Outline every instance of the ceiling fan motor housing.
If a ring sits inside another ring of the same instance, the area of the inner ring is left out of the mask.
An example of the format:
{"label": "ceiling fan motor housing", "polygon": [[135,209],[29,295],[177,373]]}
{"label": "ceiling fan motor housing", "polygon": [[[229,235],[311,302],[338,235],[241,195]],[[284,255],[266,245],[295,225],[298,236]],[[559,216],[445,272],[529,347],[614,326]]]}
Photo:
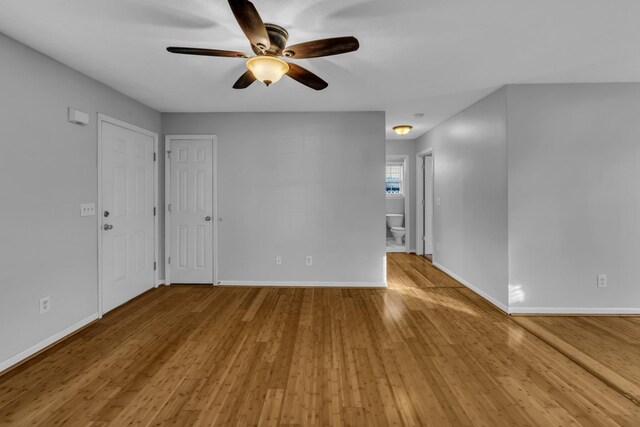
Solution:
{"label": "ceiling fan motor housing", "polygon": [[[286,46],[288,40],[289,34],[286,29],[280,26],[275,24],[265,23],[265,27],[270,40],[271,45],[268,49],[264,50],[264,54],[276,56],[282,55],[282,52]],[[251,46],[256,54],[263,54],[263,53],[257,46]]]}
{"label": "ceiling fan motor housing", "polygon": [[256,56],[252,57],[244,52],[206,48],[170,46],[167,51],[178,54],[209,56],[214,57],[241,58],[246,59],[247,71],[233,84],[233,89],[245,89],[257,80],[269,85],[279,81],[281,77],[285,75],[308,87],[318,91],[328,88],[328,83],[310,71],[294,63],[284,61],[278,57],[301,59],[331,56],[356,51],[359,47],[359,41],[354,37],[336,37],[310,41],[287,46],[289,34],[287,30],[281,26],[269,23],[264,23],[252,2],[248,0],[228,0],[234,16],[249,42]]}

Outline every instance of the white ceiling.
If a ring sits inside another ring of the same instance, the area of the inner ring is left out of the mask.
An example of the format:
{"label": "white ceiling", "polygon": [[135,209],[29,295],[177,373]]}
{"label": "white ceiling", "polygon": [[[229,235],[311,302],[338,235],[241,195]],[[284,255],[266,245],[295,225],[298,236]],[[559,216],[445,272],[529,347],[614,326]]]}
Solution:
{"label": "white ceiling", "polygon": [[[383,110],[387,112],[387,137],[396,138],[390,128],[394,125],[408,123],[416,128],[404,138],[412,139],[506,83],[591,82],[640,81],[640,0],[252,0],[265,21],[282,25],[290,32],[290,44],[319,38],[354,35],[361,41],[359,52],[332,57],[294,61],[323,77],[331,85],[319,93],[286,78],[269,88],[256,84],[245,90],[232,90],[232,85],[245,69],[241,59],[197,57],[169,54],[164,47],[172,45],[251,51],[225,0],[0,0],[0,31],[162,112],[275,111],[312,111]],[[423,118],[413,117],[417,113],[425,113]]]}

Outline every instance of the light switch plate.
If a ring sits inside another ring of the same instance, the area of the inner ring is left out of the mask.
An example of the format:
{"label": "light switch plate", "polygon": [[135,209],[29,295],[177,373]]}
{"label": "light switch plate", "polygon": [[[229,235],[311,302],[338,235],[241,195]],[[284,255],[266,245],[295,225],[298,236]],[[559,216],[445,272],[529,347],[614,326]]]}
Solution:
{"label": "light switch plate", "polygon": [[86,203],[80,205],[81,215],[82,217],[95,215],[95,204],[93,203]]}

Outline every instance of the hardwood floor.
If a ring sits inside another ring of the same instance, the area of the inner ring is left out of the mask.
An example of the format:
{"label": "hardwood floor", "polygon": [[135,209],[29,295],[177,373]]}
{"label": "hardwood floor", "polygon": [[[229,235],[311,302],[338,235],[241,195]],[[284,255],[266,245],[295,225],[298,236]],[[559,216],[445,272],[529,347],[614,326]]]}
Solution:
{"label": "hardwood floor", "polygon": [[640,405],[640,317],[618,316],[597,317],[574,316],[528,316],[513,318],[517,323],[596,376]]}
{"label": "hardwood floor", "polygon": [[81,425],[275,425],[433,426],[640,425],[640,407],[533,335],[465,287],[432,267],[426,259],[411,254],[388,254],[389,289],[246,288],[186,286],[160,287],[117,309],[75,336],[0,378],[0,424]]}

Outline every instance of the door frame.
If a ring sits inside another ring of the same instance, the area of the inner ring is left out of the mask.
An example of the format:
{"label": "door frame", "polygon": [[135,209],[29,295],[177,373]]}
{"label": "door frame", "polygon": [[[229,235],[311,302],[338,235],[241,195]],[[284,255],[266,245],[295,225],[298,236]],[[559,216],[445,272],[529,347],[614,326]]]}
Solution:
{"label": "door frame", "polygon": [[[435,164],[433,161],[433,148],[432,148],[416,153],[416,254],[420,255],[424,255],[424,243],[422,239],[424,232],[424,208],[421,202],[424,194],[424,187],[423,164],[424,158],[430,155],[432,156],[432,199],[434,194],[433,189],[435,189]],[[432,234],[434,229],[433,224],[434,222],[435,210],[434,208],[432,218]],[[431,255],[435,258],[435,253]]]}
{"label": "door frame", "polygon": [[[409,155],[396,155],[390,154],[386,156],[386,165],[390,162],[402,162],[403,168],[403,174],[402,183],[403,187],[404,209],[405,244],[405,252],[410,254],[411,250],[409,242],[410,238],[409,237],[412,232],[411,227],[411,213],[410,204],[412,195],[411,192],[409,166]],[[388,194],[386,198],[390,198]]]}
{"label": "door frame", "polygon": [[178,135],[165,135],[165,204],[164,208],[165,212],[165,285],[171,285],[171,270],[169,262],[169,258],[171,253],[171,213],[168,208],[171,203],[171,165],[170,161],[171,143],[172,140],[212,140],[212,179],[213,181],[212,186],[213,194],[212,198],[213,210],[212,214],[213,222],[212,233],[213,263],[212,261],[213,275],[213,286],[219,285],[218,274],[218,197],[217,178],[218,172],[217,139],[217,135],[187,135],[182,134]]}
{"label": "door frame", "polygon": [[157,265],[158,267],[159,243],[159,229],[158,212],[159,190],[158,146],[159,135],[151,131],[123,121],[114,118],[102,113],[98,113],[97,126],[98,139],[97,146],[98,191],[97,204],[97,222],[98,244],[98,313],[100,318],[104,315],[103,304],[103,294],[104,286],[102,278],[103,272],[102,241],[103,211],[102,188],[102,127],[103,123],[107,123],[149,136],[153,139],[153,146],[154,158],[153,165],[154,197],[153,202],[155,211],[154,214],[154,262],[156,267],[154,270],[154,280],[153,287],[158,287],[159,283]]}

